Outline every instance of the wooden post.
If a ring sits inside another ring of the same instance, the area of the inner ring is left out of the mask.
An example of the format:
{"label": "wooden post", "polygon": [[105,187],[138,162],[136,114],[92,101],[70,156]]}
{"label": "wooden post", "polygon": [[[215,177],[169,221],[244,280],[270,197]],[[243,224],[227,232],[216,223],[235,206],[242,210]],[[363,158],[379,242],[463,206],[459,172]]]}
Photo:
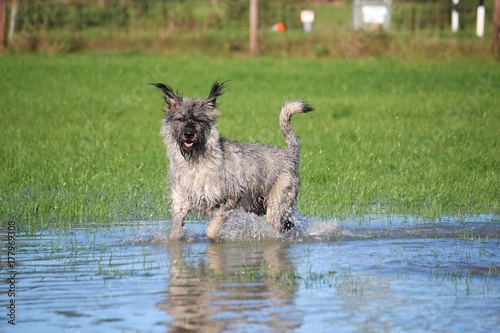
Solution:
{"label": "wooden post", "polygon": [[258,53],[258,0],[250,0],[250,37],[249,46],[250,52],[253,56],[254,55]]}
{"label": "wooden post", "polygon": [[493,19],[494,25],[493,46],[493,51],[495,56],[497,60],[500,60],[500,0],[495,0],[494,4]]}
{"label": "wooden post", "polygon": [[7,47],[7,16],[6,1],[8,0],[0,0],[0,47]]}
{"label": "wooden post", "polygon": [[8,36],[8,42],[6,43],[10,43],[13,40],[15,31],[15,27],[17,16],[18,4],[18,0],[14,0],[12,4],[10,16],[10,20]]}

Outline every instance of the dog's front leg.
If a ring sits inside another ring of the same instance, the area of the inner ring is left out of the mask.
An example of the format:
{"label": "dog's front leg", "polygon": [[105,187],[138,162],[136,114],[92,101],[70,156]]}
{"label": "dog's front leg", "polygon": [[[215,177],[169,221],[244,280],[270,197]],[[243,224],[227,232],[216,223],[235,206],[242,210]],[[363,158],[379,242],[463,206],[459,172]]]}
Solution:
{"label": "dog's front leg", "polygon": [[219,241],[220,237],[219,233],[220,229],[226,220],[227,218],[228,212],[223,210],[219,210],[214,213],[210,222],[206,230],[206,233],[207,237],[213,241]]}
{"label": "dog's front leg", "polygon": [[168,237],[171,240],[180,240],[182,236],[182,231],[184,224],[184,220],[187,214],[188,210],[187,208],[183,207],[175,207],[173,204],[172,209],[172,214],[171,212],[172,218],[170,224],[170,228],[169,232]]}

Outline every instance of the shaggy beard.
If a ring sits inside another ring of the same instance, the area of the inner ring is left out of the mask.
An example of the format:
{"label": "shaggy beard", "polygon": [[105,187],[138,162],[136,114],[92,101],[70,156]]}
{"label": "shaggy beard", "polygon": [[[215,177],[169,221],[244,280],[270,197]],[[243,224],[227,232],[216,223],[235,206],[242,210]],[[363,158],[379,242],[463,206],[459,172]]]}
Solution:
{"label": "shaggy beard", "polygon": [[200,135],[196,141],[190,141],[192,145],[187,146],[185,140],[181,138],[178,140],[178,144],[180,152],[186,161],[191,162],[196,162],[199,158],[203,156],[206,149],[206,140],[204,136]]}

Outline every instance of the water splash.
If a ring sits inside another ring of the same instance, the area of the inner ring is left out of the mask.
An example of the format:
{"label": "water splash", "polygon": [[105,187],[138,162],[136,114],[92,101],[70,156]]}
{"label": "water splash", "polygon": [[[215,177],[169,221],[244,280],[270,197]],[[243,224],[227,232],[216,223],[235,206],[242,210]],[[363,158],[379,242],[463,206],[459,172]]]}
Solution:
{"label": "water splash", "polygon": [[337,238],[341,235],[338,221],[334,219],[324,221],[320,220],[316,220],[312,218],[306,217],[295,211],[292,220],[295,225],[296,226],[284,235],[293,240],[331,240]]}
{"label": "water splash", "polygon": [[[282,233],[275,230],[264,217],[260,217],[255,214],[239,209],[230,212],[225,222],[219,231],[219,239],[222,241],[245,241],[285,239],[292,240],[304,240],[308,239],[319,240],[323,240],[331,239],[337,236],[339,231],[337,220],[323,221],[317,221],[303,216],[295,211],[292,217],[292,221],[295,227],[289,231]],[[209,239],[205,235],[204,228],[200,231],[200,225],[187,224],[184,231],[185,239],[190,242],[195,242]]]}
{"label": "water splash", "polygon": [[280,233],[273,229],[267,221],[253,213],[249,213],[241,209],[230,212],[225,222],[219,232],[219,238],[224,241],[245,240],[277,239],[281,237]]}
{"label": "water splash", "polygon": [[[438,220],[427,220],[415,217],[401,216],[372,216],[367,218],[346,220],[339,222],[335,219],[324,220],[306,217],[295,211],[292,217],[295,228],[282,234],[273,229],[265,218],[240,210],[230,212],[226,222],[219,231],[219,239],[224,242],[231,241],[285,240],[290,241],[327,241],[375,238],[436,238],[447,237],[470,238],[477,237],[500,238],[500,226],[498,215],[486,214],[467,218],[443,217]],[[169,242],[168,237],[169,221],[137,221],[127,237],[122,234],[119,244],[164,244]],[[192,243],[205,243],[210,241],[205,234],[209,221],[203,220],[187,221],[183,231],[183,242]]]}

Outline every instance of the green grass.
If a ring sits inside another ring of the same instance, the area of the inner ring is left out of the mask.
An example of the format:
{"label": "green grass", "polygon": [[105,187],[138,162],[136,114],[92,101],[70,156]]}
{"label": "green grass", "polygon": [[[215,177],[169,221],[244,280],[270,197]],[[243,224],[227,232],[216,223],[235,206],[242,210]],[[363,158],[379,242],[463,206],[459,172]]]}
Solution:
{"label": "green grass", "polygon": [[160,81],[171,85],[186,95],[206,96],[214,79],[231,79],[230,88],[220,100],[221,114],[218,125],[223,135],[236,140],[255,141],[284,146],[284,141],[278,125],[278,111],[286,98],[304,98],[316,108],[315,112],[294,117],[293,126],[302,143],[301,169],[302,185],[298,206],[305,215],[325,217],[361,215],[374,212],[435,217],[443,214],[498,213],[500,142],[500,73],[495,63],[470,61],[417,63],[407,63],[388,60],[303,60],[185,58],[135,54],[111,55],[88,54],[47,56],[33,54],[0,57],[0,158],[2,165],[0,176],[0,219],[18,221],[19,227],[44,228],[50,220],[72,224],[82,221],[153,220],[169,218],[166,190],[168,161],[159,136],[162,102],[160,93],[146,83]]}

